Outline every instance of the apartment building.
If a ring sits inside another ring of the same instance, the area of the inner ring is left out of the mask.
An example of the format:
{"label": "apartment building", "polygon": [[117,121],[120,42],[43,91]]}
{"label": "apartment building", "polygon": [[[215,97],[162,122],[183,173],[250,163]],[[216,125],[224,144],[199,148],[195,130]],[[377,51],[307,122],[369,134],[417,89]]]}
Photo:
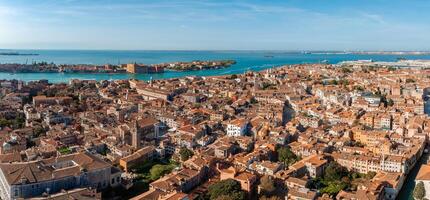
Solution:
{"label": "apartment building", "polygon": [[5,200],[23,198],[31,198],[41,196],[45,193],[51,194],[70,189],[90,187],[100,189],[107,188],[111,183],[111,165],[88,153],[81,152],[64,156],[51,158],[37,161],[13,163],[0,163],[0,197]]}

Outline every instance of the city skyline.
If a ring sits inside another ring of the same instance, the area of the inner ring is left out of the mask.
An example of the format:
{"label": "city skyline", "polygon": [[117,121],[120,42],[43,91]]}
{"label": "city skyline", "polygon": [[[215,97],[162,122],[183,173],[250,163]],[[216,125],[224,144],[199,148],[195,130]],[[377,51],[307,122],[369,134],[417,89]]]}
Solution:
{"label": "city skyline", "polygon": [[0,0],[0,200],[27,199],[88,199],[173,200],[311,200],[322,199],[363,200],[430,199],[430,37],[429,1],[420,0],[117,0]]}
{"label": "city skyline", "polygon": [[1,0],[0,8],[0,49],[106,49],[129,50],[376,50],[398,50],[423,51],[430,50],[424,45],[430,41],[426,34],[430,31],[428,15],[424,12],[430,7],[430,3],[422,1],[388,1],[384,0],[370,1],[333,1],[329,4],[324,1],[273,1],[269,3],[262,1],[138,1],[129,0],[119,2],[113,1],[83,1],[79,0],[57,1],[41,1],[37,2],[25,0],[13,1]]}

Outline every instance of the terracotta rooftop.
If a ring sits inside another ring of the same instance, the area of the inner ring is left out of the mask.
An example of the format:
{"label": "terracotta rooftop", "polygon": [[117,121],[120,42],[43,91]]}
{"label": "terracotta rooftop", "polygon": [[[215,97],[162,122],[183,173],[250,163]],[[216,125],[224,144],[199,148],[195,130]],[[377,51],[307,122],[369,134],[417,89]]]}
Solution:
{"label": "terracotta rooftop", "polygon": [[91,171],[110,167],[110,165],[103,161],[88,153],[77,153],[55,158],[51,158],[40,161],[27,162],[15,163],[4,163],[0,164],[0,168],[5,176],[7,181],[11,185],[15,184],[28,183],[33,183],[51,180],[62,177],[72,176],[81,173],[81,168],[87,171]]}
{"label": "terracotta rooftop", "polygon": [[416,177],[416,181],[417,180],[427,181],[430,180],[430,165],[426,164],[422,164],[420,168],[418,173]]}

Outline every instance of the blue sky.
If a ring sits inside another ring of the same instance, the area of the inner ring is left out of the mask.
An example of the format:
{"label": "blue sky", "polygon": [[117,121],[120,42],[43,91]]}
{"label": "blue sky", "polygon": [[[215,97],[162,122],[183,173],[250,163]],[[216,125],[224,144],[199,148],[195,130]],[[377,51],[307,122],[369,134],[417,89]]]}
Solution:
{"label": "blue sky", "polygon": [[430,50],[430,1],[426,0],[263,0],[238,0],[234,1],[212,0],[80,0],[0,0],[0,48],[61,49],[135,49],[178,50]]}

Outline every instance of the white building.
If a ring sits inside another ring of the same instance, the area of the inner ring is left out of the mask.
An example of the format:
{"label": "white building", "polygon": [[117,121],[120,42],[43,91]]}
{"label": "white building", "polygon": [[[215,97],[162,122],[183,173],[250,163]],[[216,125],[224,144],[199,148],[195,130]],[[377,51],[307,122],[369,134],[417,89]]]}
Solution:
{"label": "white building", "polygon": [[232,136],[235,137],[239,136],[243,136],[247,133],[248,129],[249,121],[243,118],[239,118],[232,121],[227,124],[226,132],[228,136]]}
{"label": "white building", "polygon": [[381,98],[377,96],[371,95],[367,96],[364,96],[364,98],[367,102],[373,106],[379,106],[380,102],[381,102]]}

